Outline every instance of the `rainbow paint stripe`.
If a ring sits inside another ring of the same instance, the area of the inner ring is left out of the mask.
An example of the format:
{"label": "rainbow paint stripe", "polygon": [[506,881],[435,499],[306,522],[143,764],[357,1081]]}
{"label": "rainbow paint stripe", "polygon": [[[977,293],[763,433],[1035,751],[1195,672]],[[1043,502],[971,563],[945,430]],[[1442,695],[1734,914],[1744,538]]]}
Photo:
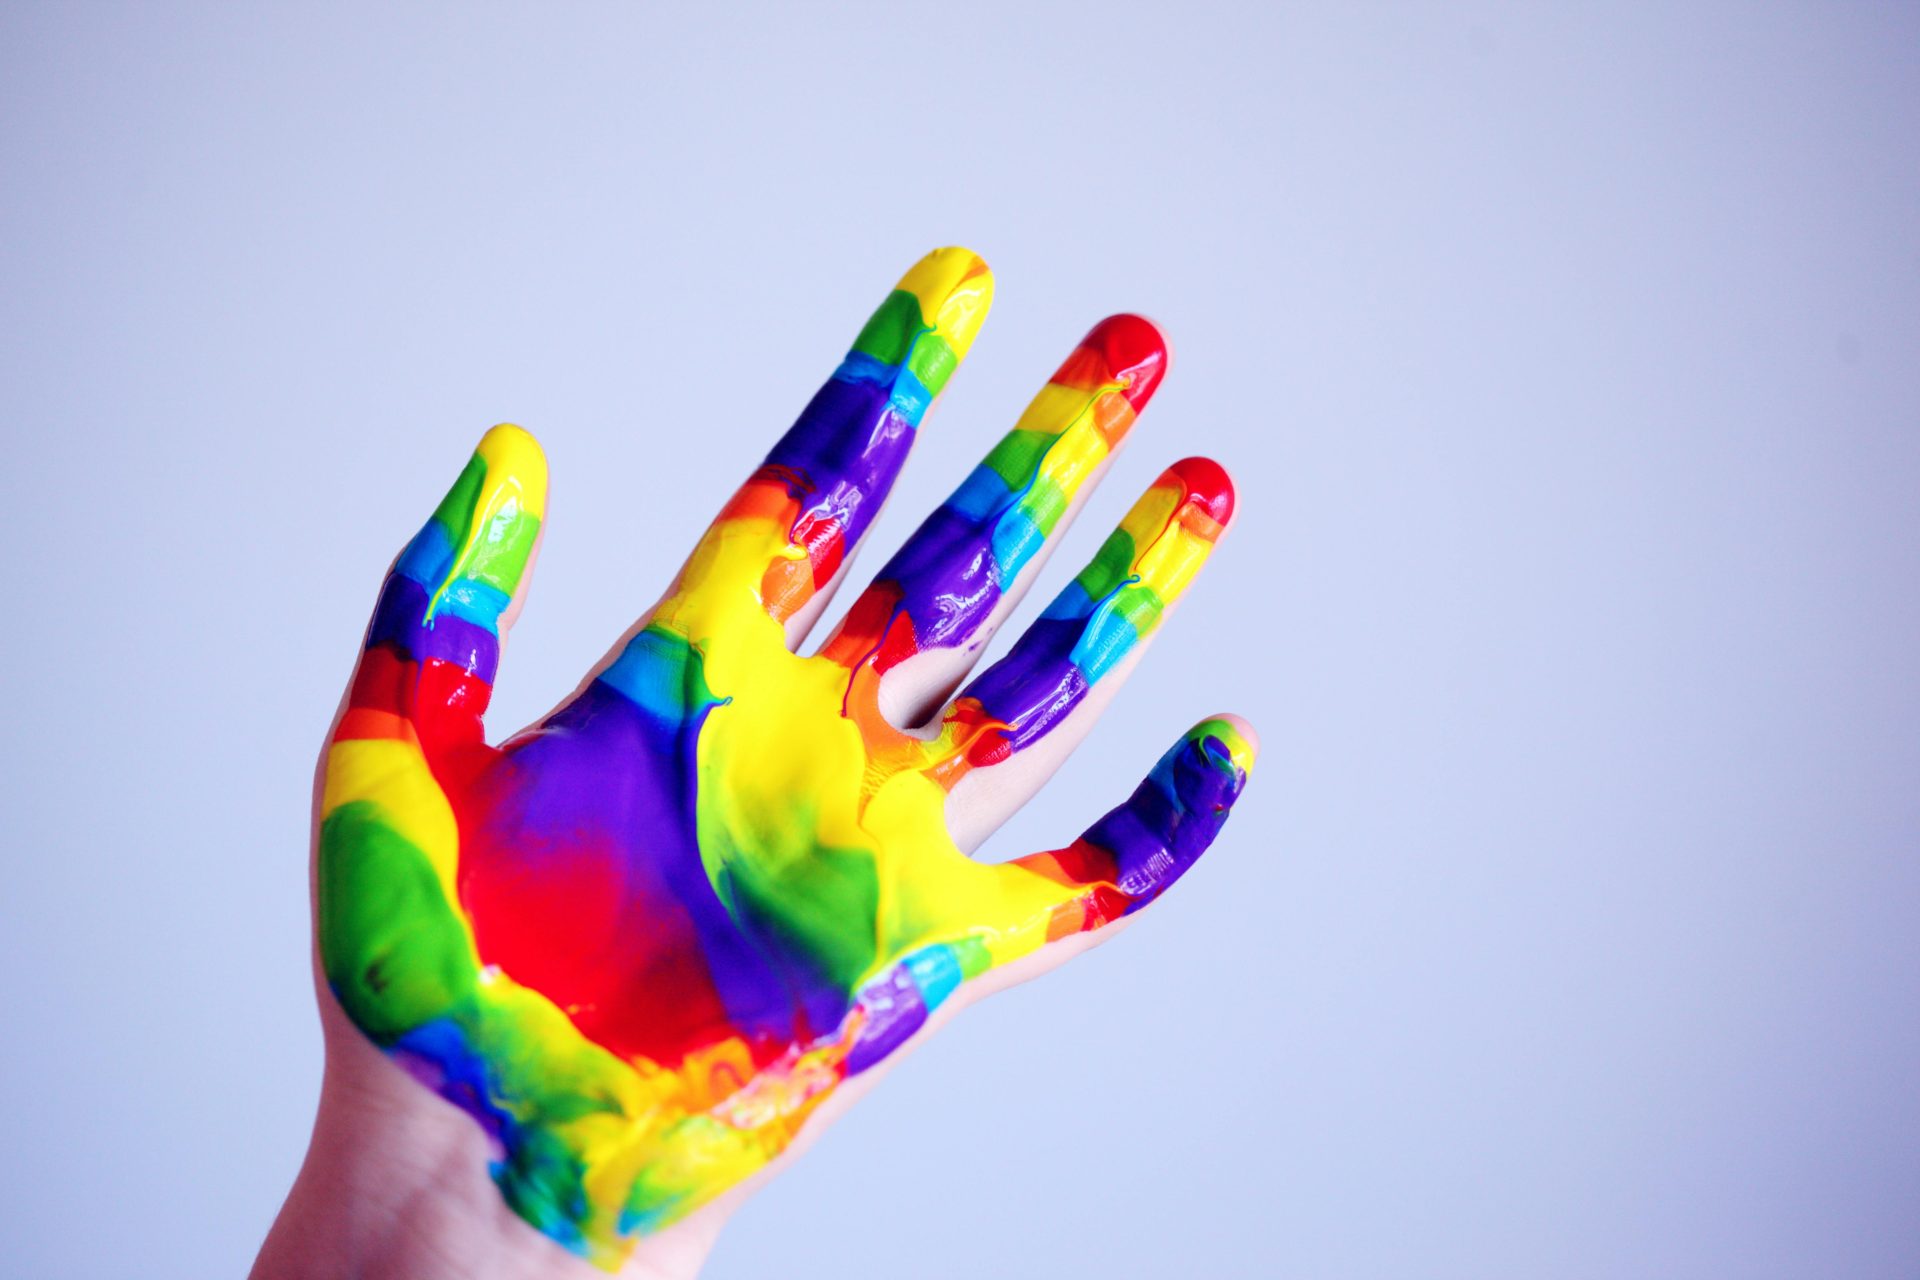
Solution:
{"label": "rainbow paint stripe", "polygon": [[846,360],[705,534],[671,591],[613,662],[558,713],[496,748],[481,727],[498,658],[500,621],[521,591],[544,514],[545,467],[537,444],[517,427],[496,427],[388,577],[327,759],[319,841],[319,933],[325,977],[352,1021],[423,1081],[475,1117],[495,1142],[494,1177],[516,1212],[599,1265],[616,1266],[638,1237],[677,1220],[775,1158],[838,1083],[883,1061],[968,979],[1150,903],[1205,851],[1245,783],[1253,751],[1229,721],[1207,721],[1184,735],[1131,796],[1069,847],[994,865],[972,861],[947,833],[946,798],[964,775],[1006,764],[1057,728],[1142,645],[1203,563],[1231,514],[1232,488],[1218,466],[1193,458],[1168,469],[1014,649],[953,700],[930,737],[896,729],[879,710],[881,676],[919,655],[977,650],[1009,591],[1146,404],[1166,364],[1153,326],[1122,316],[1097,325],[978,469],[888,564],[817,655],[795,655],[786,628],[833,579],[898,473],[921,419],[971,344],[991,300],[992,278],[974,254],[942,249],[914,266],[860,334]]}

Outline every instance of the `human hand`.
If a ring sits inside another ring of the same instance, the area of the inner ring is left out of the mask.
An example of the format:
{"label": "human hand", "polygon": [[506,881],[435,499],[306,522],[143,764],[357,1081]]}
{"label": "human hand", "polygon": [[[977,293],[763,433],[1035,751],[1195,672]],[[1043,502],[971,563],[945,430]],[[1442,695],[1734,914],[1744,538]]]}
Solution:
{"label": "human hand", "polygon": [[546,514],[546,464],[530,434],[497,426],[388,576],[326,755],[316,850],[317,940],[326,987],[361,1034],[479,1125],[499,1192],[524,1221],[595,1264],[613,1269],[689,1215],[704,1214],[707,1237],[757,1173],[821,1125],[942,1014],[1101,940],[1185,872],[1216,835],[1253,762],[1252,731],[1230,716],[1204,721],[1179,739],[1130,798],[1068,847],[994,864],[967,855],[1032,795],[1090,728],[1230,522],[1234,498],[1225,472],[1204,458],[1177,462],[1143,495],[1097,555],[1004,657],[951,698],[1158,386],[1168,357],[1156,329],[1134,316],[1099,323],[980,466],[902,547],[812,656],[796,655],[897,475],[923,415],[969,347],[991,301],[992,277],[974,254],[948,248],[917,263],[866,325],[846,360],[703,536],[669,591],[553,714],[495,747],[482,729],[501,642],[521,607]]}

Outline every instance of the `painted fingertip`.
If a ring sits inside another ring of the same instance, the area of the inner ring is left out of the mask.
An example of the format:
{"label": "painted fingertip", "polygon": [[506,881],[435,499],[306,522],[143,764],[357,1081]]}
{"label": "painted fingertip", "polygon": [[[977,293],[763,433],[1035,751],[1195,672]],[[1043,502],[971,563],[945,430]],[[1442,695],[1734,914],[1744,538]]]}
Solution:
{"label": "painted fingertip", "polygon": [[1117,531],[1076,582],[1093,601],[1104,602],[1110,593],[1117,593],[1113,603],[1138,616],[1131,620],[1141,635],[1157,624],[1160,610],[1182,596],[1221,539],[1234,508],[1233,487],[1224,469],[1207,458],[1188,458],[1169,466],[1128,512]]}
{"label": "painted fingertip", "polygon": [[532,434],[514,424],[498,424],[483,436],[474,454],[483,471],[465,519],[465,535],[450,576],[502,594],[498,609],[486,604],[496,619],[517,589],[532,555],[546,507],[548,477],[544,452]]}
{"label": "painted fingertip", "polygon": [[[1210,843],[1248,781],[1258,746],[1248,725],[1237,717],[1217,716],[1199,722],[1162,758],[1149,778],[1172,807],[1168,814],[1187,814],[1186,819],[1169,818],[1177,838],[1186,838],[1194,858]],[[1198,823],[1183,828],[1181,823]]]}
{"label": "painted fingertip", "polygon": [[[466,466],[420,532],[401,555],[395,574],[415,583],[427,593],[429,617],[445,603],[490,629],[521,579],[541,526],[546,503],[547,473],[544,455],[533,435],[514,425],[503,424],[491,428],[481,439]],[[460,582],[470,589],[448,594]]]}
{"label": "painted fingertip", "polygon": [[1251,723],[1241,717],[1228,713],[1221,713],[1200,722],[1189,731],[1188,739],[1199,744],[1211,755],[1228,761],[1244,775],[1251,772],[1259,751],[1259,738]]}
{"label": "painted fingertip", "polygon": [[887,387],[898,415],[915,428],[965,356],[990,307],[993,293],[993,276],[980,256],[962,248],[941,248],[926,255],[907,271],[862,328],[835,380]]}
{"label": "painted fingertip", "polygon": [[498,664],[500,630],[514,618],[514,605],[538,543],[546,500],[547,476],[544,456],[533,436],[517,426],[502,424],[487,431],[432,515],[397,557],[379,598],[365,641],[366,650],[387,649],[398,659],[490,685]]}
{"label": "painted fingertip", "polygon": [[1161,757],[1129,799],[1096,822],[1066,855],[1053,855],[1070,877],[1084,883],[1105,878],[1120,892],[1119,902],[1094,897],[1080,899],[1080,915],[1069,914],[1059,924],[1061,933],[1090,928],[1146,906],[1180,878],[1200,859],[1220,833],[1247,782],[1254,746],[1237,717],[1219,716],[1203,720],[1184,733]]}
{"label": "painted fingertip", "polygon": [[1170,365],[1170,352],[1163,333],[1150,321],[1136,314],[1120,313],[1097,322],[1051,378],[1051,383],[1083,390],[1116,389],[1136,414],[1146,406]]}
{"label": "painted fingertip", "polygon": [[[909,268],[866,321],[831,382],[886,389],[896,412],[914,427],[969,349],[990,308],[994,279],[984,260],[968,249],[946,248],[932,251]],[[821,416],[812,404],[771,455],[777,457],[811,417]],[[830,402],[825,408],[848,412],[844,403]]]}
{"label": "painted fingertip", "polygon": [[990,309],[994,291],[994,277],[983,257],[964,247],[952,246],[931,251],[910,268],[896,286],[896,292],[909,295],[916,301],[921,324],[944,342],[956,362],[966,355]]}
{"label": "painted fingertip", "polygon": [[490,488],[498,484],[503,490],[511,490],[521,511],[537,519],[544,518],[548,484],[547,464],[542,447],[532,434],[516,424],[502,423],[488,429],[476,448],[476,453],[486,464]]}
{"label": "painted fingertip", "polygon": [[[1178,484],[1183,491],[1181,519],[1185,522],[1193,520],[1189,526],[1195,533],[1213,540],[1232,519],[1236,502],[1235,488],[1226,469],[1210,458],[1195,455],[1176,462],[1163,473],[1162,482]],[[1199,516],[1204,516],[1204,520],[1194,520]]]}

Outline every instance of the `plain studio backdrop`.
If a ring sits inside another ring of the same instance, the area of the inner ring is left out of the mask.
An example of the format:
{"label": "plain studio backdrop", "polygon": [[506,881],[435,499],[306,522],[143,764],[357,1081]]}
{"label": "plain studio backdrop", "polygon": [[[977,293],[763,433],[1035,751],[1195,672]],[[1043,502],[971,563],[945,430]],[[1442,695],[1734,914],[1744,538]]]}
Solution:
{"label": "plain studio backdrop", "polygon": [[321,1064],[307,965],[310,772],[382,573],[493,421],[516,420],[544,439],[555,477],[548,540],[492,719],[501,733],[542,712],[658,592],[707,519],[829,371],[900,270],[933,245],[966,243],[996,267],[998,307],[915,454],[855,584],[965,472],[1094,319],[1123,308],[1157,317],[1178,348],[1171,378],[1038,590],[1050,596],[1167,461],[1205,451],[1237,474],[1244,517],[1094,737],[989,854],[1066,842],[1198,715],[1230,708],[1258,724],[1266,746],[1243,806],[1202,866],[1115,944],[961,1017],[736,1218],[711,1276],[1913,1277],[1920,1266],[1920,15],[1905,5],[1091,5],[216,7],[11,3],[0,18],[0,244],[8,626],[0,949],[0,1273],[27,1278],[241,1274],[302,1157]]}

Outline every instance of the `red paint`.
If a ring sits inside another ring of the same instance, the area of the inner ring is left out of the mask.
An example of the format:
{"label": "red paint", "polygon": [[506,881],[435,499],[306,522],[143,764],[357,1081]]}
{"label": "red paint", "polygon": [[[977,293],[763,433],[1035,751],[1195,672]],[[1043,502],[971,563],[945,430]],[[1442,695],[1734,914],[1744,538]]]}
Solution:
{"label": "red paint", "polygon": [[873,583],[853,604],[840,627],[821,650],[821,656],[851,669],[872,654],[898,606],[901,593],[896,584],[882,581]]}
{"label": "red paint", "polygon": [[1123,313],[1105,318],[1093,327],[1050,380],[1060,385],[1091,390],[1117,383],[1124,384],[1122,395],[1137,413],[1151,398],[1165,374],[1169,361],[1168,346],[1158,328],[1141,316]]}
{"label": "red paint", "polygon": [[809,511],[802,514],[790,533],[790,543],[806,548],[816,590],[831,581],[841,564],[844,554],[844,533],[841,521],[834,515]]}
{"label": "red paint", "polygon": [[640,896],[628,881],[625,850],[603,835],[581,831],[565,842],[530,848],[526,832],[505,823],[504,839],[494,840],[485,821],[469,822],[463,814],[458,890],[483,964],[496,965],[518,983],[551,999],[590,1040],[623,1057],[645,1057],[673,1069],[690,1053],[732,1033],[729,1016],[710,980],[693,924],[683,905],[669,895]]}
{"label": "red paint", "polygon": [[1165,473],[1178,480],[1186,491],[1186,501],[1201,506],[1216,523],[1224,526],[1232,516],[1235,503],[1235,492],[1231,479],[1225,469],[1211,459],[1203,457],[1189,457],[1172,464]]}

